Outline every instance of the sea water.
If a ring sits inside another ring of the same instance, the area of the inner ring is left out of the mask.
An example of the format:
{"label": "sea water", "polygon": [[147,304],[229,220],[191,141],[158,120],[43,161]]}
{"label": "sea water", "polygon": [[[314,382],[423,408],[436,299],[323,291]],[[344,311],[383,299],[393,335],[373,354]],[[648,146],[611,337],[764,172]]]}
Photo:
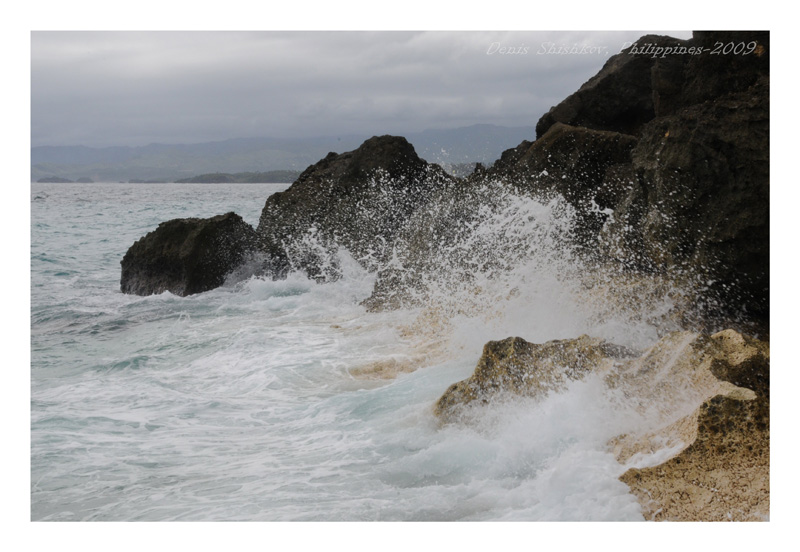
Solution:
{"label": "sea water", "polygon": [[[610,398],[600,379],[591,377],[537,402],[521,399],[488,407],[476,423],[441,425],[432,412],[434,403],[450,385],[471,375],[486,341],[517,335],[533,342],[590,334],[640,349],[655,342],[659,331],[643,316],[599,316],[598,302],[588,302],[542,252],[522,263],[514,281],[496,277],[468,295],[489,293],[491,309],[445,309],[446,321],[422,307],[370,314],[360,303],[371,294],[376,278],[341,250],[341,279],[320,285],[298,272],[278,281],[254,277],[232,279],[219,289],[183,298],[166,293],[144,297],[120,293],[120,260],[132,243],[168,218],[207,217],[234,210],[255,227],[266,198],[288,184],[32,184],[31,199],[31,519],[42,520],[642,520],[640,505],[618,477],[631,466],[618,463],[607,442],[639,423],[634,412]],[[533,227],[548,214],[546,203],[522,204],[523,211],[500,210],[485,219],[505,233],[501,218]],[[658,454],[639,463],[658,463]]]}

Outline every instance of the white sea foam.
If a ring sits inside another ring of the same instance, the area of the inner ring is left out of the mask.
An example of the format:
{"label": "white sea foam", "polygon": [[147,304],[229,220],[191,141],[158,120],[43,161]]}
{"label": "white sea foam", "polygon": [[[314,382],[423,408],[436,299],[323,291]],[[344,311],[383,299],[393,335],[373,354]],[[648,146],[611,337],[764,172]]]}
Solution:
{"label": "white sea foam", "polygon": [[[487,409],[478,425],[440,427],[431,406],[449,385],[471,374],[485,341],[516,335],[536,342],[588,333],[639,349],[654,343],[660,329],[647,316],[669,307],[669,297],[656,295],[632,306],[587,279],[587,265],[559,239],[571,223],[562,204],[518,197],[509,191],[441,256],[453,271],[428,280],[429,292],[423,306],[369,314],[360,303],[370,295],[376,279],[341,249],[338,254],[339,279],[323,286],[295,272],[279,282],[251,277],[196,296],[129,296],[119,293],[119,260],[131,243],[162,221],[178,216],[208,216],[233,210],[254,224],[264,199],[276,187],[237,185],[190,185],[171,187],[131,185],[36,185],[32,205],[32,518],[42,520],[178,520],[203,519],[302,520],[642,520],[638,503],[618,478],[624,470],[606,446],[609,439],[640,424],[635,412],[609,397],[600,380],[590,378],[542,401],[515,400]],[[455,272],[498,253],[500,247],[508,248],[507,265],[472,273],[467,286],[453,286]]]}

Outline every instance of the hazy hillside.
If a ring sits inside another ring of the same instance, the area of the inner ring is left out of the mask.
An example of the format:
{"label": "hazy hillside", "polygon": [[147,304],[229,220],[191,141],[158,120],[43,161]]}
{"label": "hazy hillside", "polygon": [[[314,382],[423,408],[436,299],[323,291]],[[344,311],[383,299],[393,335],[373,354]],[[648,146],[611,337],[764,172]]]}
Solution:
{"label": "hazy hillside", "polygon": [[293,182],[300,176],[300,171],[270,171],[266,172],[220,173],[210,173],[188,178],[176,180],[177,183],[284,183]]}
{"label": "hazy hillside", "polygon": [[[31,181],[53,177],[71,179],[88,178],[96,182],[107,181],[150,180],[174,181],[209,173],[265,172],[278,170],[301,171],[333,151],[339,153],[355,149],[369,136],[349,135],[336,137],[319,137],[304,139],[258,138],[244,138],[196,144],[152,144],[140,147],[123,147],[91,148],[83,146],[46,146],[31,148]],[[518,144],[524,139],[535,138],[535,127],[504,127],[492,125],[475,125],[456,129],[436,129],[406,135],[420,156],[430,162],[448,164],[479,162],[490,165],[503,151]]]}

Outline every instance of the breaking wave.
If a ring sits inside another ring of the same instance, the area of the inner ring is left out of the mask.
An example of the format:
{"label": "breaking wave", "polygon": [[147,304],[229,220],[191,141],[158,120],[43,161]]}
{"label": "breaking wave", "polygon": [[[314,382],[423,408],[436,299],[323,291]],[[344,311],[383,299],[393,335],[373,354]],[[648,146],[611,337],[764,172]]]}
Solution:
{"label": "breaking wave", "polygon": [[193,217],[235,210],[253,222],[269,189],[238,185],[186,185],[177,191],[154,187],[121,205],[119,185],[35,185],[31,196],[34,225],[32,245],[32,519],[46,520],[643,520],[639,503],[618,478],[630,466],[658,463],[669,447],[639,455],[624,465],[616,459],[608,440],[651,422],[623,397],[592,376],[540,401],[516,399],[486,410],[476,424],[440,426],[431,407],[449,385],[470,375],[486,341],[518,336],[533,342],[591,334],[642,352],[680,324],[690,294],[665,276],[630,274],[575,244],[575,211],[560,199],[533,197],[496,182],[467,191],[455,200],[443,195],[407,221],[390,255],[372,265],[311,232],[298,245],[298,255],[313,250],[325,263],[328,283],[321,284],[298,270],[278,281],[239,273],[220,289],[183,299],[169,294],[138,298],[119,293],[119,257],[155,221],[172,218],[181,193],[195,193]]}

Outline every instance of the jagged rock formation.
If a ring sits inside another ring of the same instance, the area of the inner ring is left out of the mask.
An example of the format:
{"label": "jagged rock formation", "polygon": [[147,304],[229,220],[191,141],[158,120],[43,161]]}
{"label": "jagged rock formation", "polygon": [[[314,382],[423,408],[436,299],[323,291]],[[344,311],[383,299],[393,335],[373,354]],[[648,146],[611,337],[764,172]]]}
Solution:
{"label": "jagged rock formation", "polygon": [[708,361],[697,370],[706,369],[728,387],[719,394],[706,399],[694,412],[662,431],[662,435],[681,426],[676,437],[689,445],[673,458],[658,466],[627,471],[621,478],[640,499],[646,519],[677,521],[715,521],[768,520],[770,503],[769,464],[769,345],[727,330],[712,336],[709,345]]}
{"label": "jagged rock formation", "polygon": [[[464,228],[480,224],[482,211],[491,210],[498,197],[491,191],[470,186],[468,182],[457,181],[437,190],[411,215],[403,226],[398,228],[393,248],[394,262],[384,266],[379,270],[372,294],[362,303],[371,311],[400,308],[406,306],[417,306],[425,302],[432,278],[443,276],[462,285],[468,285],[470,279],[488,268],[486,263],[476,263],[482,255],[476,243],[471,244],[470,251],[464,251],[460,242],[464,235]],[[500,262],[502,256],[495,255],[493,250],[491,257]]]}
{"label": "jagged rock formation", "polygon": [[588,373],[600,369],[601,365],[609,369],[613,361],[632,356],[632,352],[623,347],[584,335],[576,339],[550,341],[541,345],[528,342],[516,336],[499,341],[490,341],[484,347],[482,355],[472,376],[451,386],[436,403],[435,414],[444,421],[456,419],[464,407],[476,401],[480,404],[487,404],[501,394],[506,393],[534,398],[541,398],[551,392],[562,390],[568,382],[581,379]]}
{"label": "jagged rock formation", "polygon": [[746,92],[732,93],[712,101],[686,108],[646,124],[632,156],[629,191],[617,208],[603,235],[606,249],[614,256],[662,270],[684,269],[707,277],[711,293],[719,297],[720,306],[727,304],[745,305],[752,313],[765,315],[769,307],[769,86],[767,78],[762,78]]}
{"label": "jagged rock formation", "polygon": [[695,31],[691,40],[681,40],[666,36],[645,35],[621,53],[610,58],[599,72],[565,100],[550,109],[539,121],[536,128],[537,138],[542,137],[551,126],[557,122],[599,130],[606,130],[639,135],[646,123],[655,118],[669,115],[689,106],[715,100],[732,92],[745,91],[762,76],[769,73],[769,31]]}
{"label": "jagged rock formation", "polygon": [[556,194],[565,198],[569,204],[575,207],[578,215],[578,236],[581,241],[590,241],[600,230],[607,217],[606,210],[615,208],[630,189],[630,183],[625,179],[616,178],[617,174],[631,163],[631,154],[638,141],[635,137],[620,132],[588,129],[556,122],[534,143],[524,142],[509,155],[500,159],[491,171],[473,180],[496,179],[514,184],[523,191],[543,196]]}
{"label": "jagged rock formation", "polygon": [[132,245],[121,261],[121,289],[123,293],[142,295],[158,294],[167,291],[180,296],[185,296],[213,289],[223,284],[226,276],[238,267],[256,250],[256,235],[254,229],[237,214],[231,212],[206,219],[192,218],[171,220],[160,224],[157,229],[147,234]]}
{"label": "jagged rock formation", "polygon": [[742,335],[730,329],[708,336],[687,332],[670,333],[638,358],[628,350],[588,336],[536,345],[515,337],[487,343],[472,377],[451,386],[436,403],[434,413],[444,422],[454,422],[481,415],[473,410],[512,395],[540,399],[593,372],[603,377],[613,400],[623,402],[641,417],[641,430],[620,436],[608,443],[622,464],[635,463],[638,455],[671,448],[676,456],[656,467],[632,468],[621,477],[639,499],[648,520],[695,520],[762,519],[769,514],[769,344]]}
{"label": "jagged rock formation", "polygon": [[365,267],[371,269],[388,258],[397,233],[414,210],[427,201],[429,197],[456,181],[438,166],[429,164],[417,156],[413,147],[402,137],[383,136],[370,138],[356,150],[341,154],[330,153],[326,158],[305,170],[291,188],[268,197],[256,231],[232,213],[206,220],[188,219],[169,221],[131,247],[122,262],[122,291],[126,293],[149,294],[168,290],[183,296],[221,286],[225,276],[247,259],[250,253],[260,253],[261,273],[271,277],[282,277],[290,270],[304,270],[312,277],[322,281],[339,277],[337,248],[343,246]]}
{"label": "jagged rock formation", "polygon": [[[471,177],[476,181],[512,179],[521,190],[562,193],[579,209],[584,231],[577,235],[583,244],[605,257],[639,271],[679,274],[694,283],[704,316],[759,319],[767,324],[769,309],[769,32],[696,32],[691,40],[681,41],[667,37],[645,36],[629,49],[609,59],[604,68],[577,91],[542,117],[537,126],[537,142],[525,142],[503,154],[494,166]],[[592,158],[600,143],[588,129],[613,133],[618,137],[604,141],[616,147]],[[555,137],[564,135],[566,128],[576,138],[574,151],[564,154]],[[655,48],[673,48],[673,54],[654,56]]]}
{"label": "jagged rock formation", "polygon": [[[769,324],[769,32],[698,32],[688,41],[652,36],[643,37],[633,47],[611,58],[601,71],[575,93],[542,117],[537,128],[538,139],[506,151],[490,169],[479,168],[463,182],[430,199],[430,208],[420,211],[401,234],[403,271],[391,266],[380,270],[373,295],[365,303],[372,310],[402,306],[425,294],[406,291],[425,287],[419,275],[436,271],[435,261],[460,232],[474,223],[476,207],[469,199],[482,187],[504,182],[520,192],[537,197],[563,196],[575,210],[573,242],[587,258],[641,274],[668,275],[694,296],[695,312],[686,314],[697,328],[752,324],[762,332]],[[674,48],[671,55],[654,55],[655,48]],[[731,44],[739,54],[721,54]]]}
{"label": "jagged rock formation", "polygon": [[[542,117],[537,126],[537,140],[506,151],[490,169],[480,168],[462,182],[420,159],[405,138],[387,136],[373,137],[352,152],[330,155],[304,171],[290,189],[267,198],[258,227],[259,247],[266,257],[263,273],[277,278],[292,270],[303,270],[320,281],[339,277],[337,248],[344,247],[368,270],[380,270],[373,296],[365,302],[371,310],[401,306],[405,301],[404,290],[424,287],[420,275],[438,270],[435,262],[465,227],[475,222],[475,190],[503,181],[534,197],[560,195],[576,210],[574,240],[588,256],[641,273],[668,274],[684,280],[695,292],[699,318],[755,319],[768,326],[769,302],[769,32],[697,32],[690,41],[646,35],[630,48],[611,58],[596,76]],[[469,280],[471,271],[498,268],[489,260],[466,263],[458,277]],[[403,267],[387,264],[399,243],[404,251]]]}
{"label": "jagged rock formation", "polygon": [[[659,59],[650,55],[630,55],[630,48],[625,52],[611,57],[598,74],[591,78],[577,91],[556,106],[552,107],[539,121],[536,126],[537,139],[545,135],[548,129],[557,122],[599,130],[607,130],[631,134],[636,134],[643,124],[654,118],[655,114],[653,87],[651,83],[650,74]],[[648,35],[639,39],[635,46],[673,47],[688,46],[689,42],[665,36]],[[676,57],[669,60],[683,58],[687,56]]]}
{"label": "jagged rock formation", "polygon": [[279,274],[290,269],[303,269],[312,277],[323,280],[337,277],[334,251],[340,246],[344,247],[365,267],[372,269],[388,259],[394,239],[408,217],[434,193],[456,180],[436,165],[429,164],[417,156],[412,145],[403,137],[381,136],[368,139],[356,150],[340,154],[332,153],[316,164],[306,169],[288,190],[271,195],[264,206],[257,230],[262,248],[272,259],[272,271]]}
{"label": "jagged rock formation", "polygon": [[[507,184],[509,189],[550,199],[559,196],[576,209],[576,223],[570,230],[570,242],[576,236],[588,237],[597,234],[605,219],[602,210],[614,205],[627,193],[628,183],[604,184],[602,176],[629,162],[636,139],[622,133],[592,130],[556,123],[540,141],[523,143],[515,149],[506,151],[490,170],[478,169],[467,179],[444,188],[430,197],[424,207],[417,210],[398,235],[396,253],[403,267],[388,266],[380,270],[372,296],[364,303],[372,311],[424,302],[426,282],[430,275],[446,273],[465,283],[479,273],[486,275],[514,264],[513,243],[496,243],[483,257],[474,242],[470,251],[459,251],[466,230],[480,225],[491,211],[503,208],[499,182]],[[502,255],[497,254],[497,247],[504,249]]]}
{"label": "jagged rock formation", "polygon": [[[256,231],[232,213],[209,219],[183,219],[166,222],[132,246],[122,261],[122,290],[127,293],[196,293],[216,287],[255,250],[266,257],[262,271],[276,278],[298,269],[323,282],[339,277],[337,249],[344,246],[365,269],[380,270],[373,295],[364,304],[371,310],[403,306],[424,295],[425,277],[446,267],[452,288],[471,290],[477,273],[489,281],[531,252],[525,240],[503,242],[503,255],[496,255],[497,242],[457,241],[502,202],[494,186],[501,181],[533,197],[562,197],[577,214],[577,228],[552,237],[557,246],[568,239],[594,260],[617,262],[636,276],[675,274],[693,283],[696,296],[689,298],[708,316],[732,319],[745,315],[769,326],[769,32],[697,32],[690,41],[648,36],[609,60],[597,75],[540,119],[536,139],[507,150],[491,168],[478,167],[467,179],[458,180],[420,159],[404,137],[375,136],[353,151],[329,155],[304,171],[290,188],[267,199]],[[633,468],[621,477],[639,498],[649,519],[757,519],[769,514],[769,346],[729,330],[708,336],[687,332],[670,333],[638,359],[624,348],[587,336],[535,345],[516,337],[488,343],[472,377],[452,385],[436,403],[435,414],[447,423],[511,394],[538,399],[594,372],[604,378],[610,393],[620,393],[645,422],[641,431],[619,436],[609,444],[623,464],[666,445],[681,451],[660,466]],[[391,363],[365,367],[363,373],[380,374],[406,370],[406,365]],[[654,48],[673,48],[677,54],[653,55]],[[466,255],[463,247],[486,251],[486,255]],[[400,248],[401,263],[390,263]]]}

